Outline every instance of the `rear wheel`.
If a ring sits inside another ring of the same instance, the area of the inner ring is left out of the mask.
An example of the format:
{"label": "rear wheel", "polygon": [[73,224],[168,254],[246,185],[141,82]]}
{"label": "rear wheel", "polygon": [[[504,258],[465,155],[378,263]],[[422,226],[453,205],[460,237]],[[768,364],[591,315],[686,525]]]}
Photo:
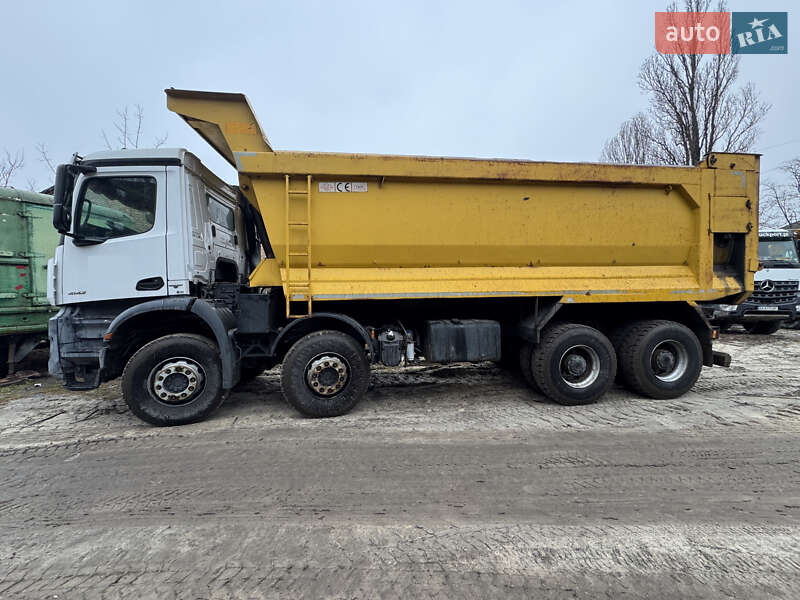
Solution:
{"label": "rear wheel", "polygon": [[768,335],[777,332],[783,325],[783,321],[762,321],[758,322],[750,323],[744,325],[747,332],[751,334],[757,334]]}
{"label": "rear wheel", "polygon": [[295,343],[284,358],[281,379],[281,388],[284,396],[290,404],[303,414],[312,417],[330,417],[342,415],[350,411],[363,397],[368,387],[370,370],[365,350],[353,337],[337,331],[324,330],[307,335]]}
{"label": "rear wheel", "polygon": [[613,346],[606,336],[598,330],[584,325],[564,323],[549,326],[543,331],[540,343],[532,351],[532,371],[534,380],[545,395],[561,405],[579,405],[593,403],[606,392],[613,382],[616,371],[617,361]]}
{"label": "rear wheel", "polygon": [[654,399],[666,399],[678,397],[688,391],[697,380],[702,369],[702,350],[696,335],[687,327],[676,322],[665,320],[641,321],[627,331],[618,356],[623,379],[626,385],[636,392]]}
{"label": "rear wheel", "polygon": [[221,381],[221,366],[217,346],[207,338],[191,334],[175,334],[156,339],[139,349],[128,361],[123,372],[121,385],[124,398],[131,411],[144,421],[156,425],[179,425],[199,421],[205,418],[220,406],[224,399]]}

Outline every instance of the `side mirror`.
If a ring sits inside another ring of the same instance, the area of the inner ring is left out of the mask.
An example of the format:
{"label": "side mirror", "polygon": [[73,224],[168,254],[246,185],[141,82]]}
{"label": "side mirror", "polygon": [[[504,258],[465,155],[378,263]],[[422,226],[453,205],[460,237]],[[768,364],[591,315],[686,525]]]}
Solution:
{"label": "side mirror", "polygon": [[71,224],[72,212],[72,198],[76,177],[78,173],[91,173],[96,172],[96,168],[91,166],[84,166],[77,164],[63,164],[58,166],[56,170],[56,176],[54,188],[53,207],[53,224],[57,231],[63,234],[69,232]]}
{"label": "side mirror", "polygon": [[75,178],[75,172],[70,165],[62,164],[57,167],[54,189],[53,206],[53,225],[59,233],[66,233],[70,230],[71,218],[72,192],[74,188]]}

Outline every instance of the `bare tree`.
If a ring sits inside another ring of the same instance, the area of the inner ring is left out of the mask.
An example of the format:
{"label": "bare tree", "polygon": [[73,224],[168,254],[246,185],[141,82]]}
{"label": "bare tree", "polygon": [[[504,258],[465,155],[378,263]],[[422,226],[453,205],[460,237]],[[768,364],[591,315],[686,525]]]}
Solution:
{"label": "bare tree", "polygon": [[55,174],[56,169],[53,160],[50,158],[48,150],[44,143],[40,143],[36,145],[36,149],[40,157],[40,162],[44,163],[48,168],[50,170],[51,174]]}
{"label": "bare tree", "polygon": [[[624,161],[680,165],[695,165],[709,152],[742,152],[750,150],[760,134],[759,125],[771,107],[762,101],[751,82],[737,88],[735,82],[738,76],[739,56],[732,54],[705,55],[701,54],[666,54],[656,53],[645,60],[640,70],[638,81],[640,89],[649,95],[650,103],[646,114],[648,126],[646,135],[651,153],[632,154],[633,161]],[[685,12],[707,12],[712,0],[684,0]],[[601,160],[612,162],[620,162],[615,155],[607,155],[604,149]],[[715,10],[722,12],[726,11],[725,2],[720,2]],[[677,12],[677,5],[673,3],[666,9],[670,12]],[[620,132],[606,144],[613,143],[616,138],[624,135],[621,127]]]}
{"label": "bare tree", "polygon": [[648,164],[656,161],[656,149],[651,134],[653,126],[648,116],[644,113],[640,112],[620,126],[620,130],[616,135],[606,142],[601,155],[601,160],[605,162],[636,164]]}
{"label": "bare tree", "polygon": [[796,158],[781,165],[780,169],[786,177],[786,183],[766,182],[762,184],[761,189],[759,210],[761,223],[780,227],[789,227],[796,228],[800,227],[800,158]]}
{"label": "bare tree", "polygon": [[17,171],[19,171],[24,165],[24,150],[20,150],[12,155],[10,151],[5,150],[5,156],[0,159],[0,186],[8,186]]}
{"label": "bare tree", "polygon": [[[138,148],[142,137],[143,130],[144,112],[143,107],[139,104],[135,104],[132,113],[127,105],[120,109],[117,109],[117,119],[112,123],[117,133],[115,137],[116,147],[121,149]],[[155,148],[161,147],[167,140],[168,135],[166,132],[163,137],[156,137],[153,144]],[[101,133],[106,148],[110,150],[114,148],[104,128]]]}

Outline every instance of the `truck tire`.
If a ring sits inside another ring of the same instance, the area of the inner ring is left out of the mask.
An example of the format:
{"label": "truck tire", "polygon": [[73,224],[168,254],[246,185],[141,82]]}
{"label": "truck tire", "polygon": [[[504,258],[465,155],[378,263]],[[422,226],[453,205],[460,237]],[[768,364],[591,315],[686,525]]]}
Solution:
{"label": "truck tire", "polygon": [[564,323],[550,325],[543,330],[540,343],[532,350],[532,367],[533,377],[543,394],[559,404],[568,405],[582,405],[594,402],[606,392],[613,382],[616,373],[617,361],[613,346],[609,340],[602,332],[586,325]]}
{"label": "truck tire", "polygon": [[132,412],[144,421],[159,426],[180,425],[203,420],[221,405],[225,397],[222,383],[220,359],[217,346],[208,338],[192,334],[173,334],[151,341],[136,352],[128,361],[123,371],[121,386],[126,403]]}
{"label": "truck tire", "polygon": [[609,338],[615,350],[618,360],[618,367],[614,382],[624,386],[625,382],[621,367],[619,363],[623,350],[623,345],[629,331],[633,328],[639,325],[642,321],[633,321],[615,327],[609,334]]}
{"label": "truck tire", "polygon": [[783,325],[784,321],[760,321],[762,322],[757,322],[745,324],[744,326],[747,333],[754,334],[769,335],[778,331]]}
{"label": "truck tire", "polygon": [[281,377],[281,388],[284,396],[291,405],[304,415],[317,418],[330,417],[346,414],[359,402],[366,392],[369,383],[370,369],[363,345],[350,336],[339,331],[323,330],[303,336],[293,345],[284,358]]}
{"label": "truck tire", "polygon": [[531,389],[540,394],[541,390],[537,384],[533,375],[532,358],[534,347],[534,345],[529,342],[523,342],[520,348],[519,355],[519,364],[520,370],[524,379]]}
{"label": "truck tire", "polygon": [[666,399],[675,398],[687,392],[696,383],[702,369],[703,357],[700,343],[695,334],[687,327],[677,322],[666,320],[641,321],[627,331],[618,356],[623,379],[627,387],[640,394],[655,399]]}

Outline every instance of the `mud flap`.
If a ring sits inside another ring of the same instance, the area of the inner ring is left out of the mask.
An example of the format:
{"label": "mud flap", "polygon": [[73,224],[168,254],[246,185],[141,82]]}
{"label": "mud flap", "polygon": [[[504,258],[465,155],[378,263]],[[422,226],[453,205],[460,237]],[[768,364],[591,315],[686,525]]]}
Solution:
{"label": "mud flap", "polygon": [[726,367],[726,368],[730,367],[731,362],[731,358],[730,354],[724,352],[718,351],[713,351],[713,365],[716,366]]}

